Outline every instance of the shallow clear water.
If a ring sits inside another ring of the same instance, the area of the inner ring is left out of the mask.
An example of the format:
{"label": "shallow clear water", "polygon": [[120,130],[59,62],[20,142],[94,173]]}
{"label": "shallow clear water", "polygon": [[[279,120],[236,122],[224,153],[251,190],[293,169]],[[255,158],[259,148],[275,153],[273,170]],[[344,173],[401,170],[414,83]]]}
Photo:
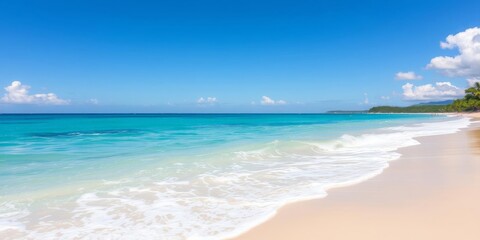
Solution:
{"label": "shallow clear water", "polygon": [[424,115],[340,114],[277,114],[273,115],[251,114],[217,115],[174,114],[98,115],[0,115],[0,228],[0,238],[20,238],[45,239],[49,238],[124,239],[152,238],[167,239],[216,239],[237,234],[266,219],[285,203],[302,199],[325,196],[328,188],[357,182],[378,174],[400,155],[394,151],[401,147],[417,144],[413,137],[450,133],[468,125],[470,120],[464,118]]}

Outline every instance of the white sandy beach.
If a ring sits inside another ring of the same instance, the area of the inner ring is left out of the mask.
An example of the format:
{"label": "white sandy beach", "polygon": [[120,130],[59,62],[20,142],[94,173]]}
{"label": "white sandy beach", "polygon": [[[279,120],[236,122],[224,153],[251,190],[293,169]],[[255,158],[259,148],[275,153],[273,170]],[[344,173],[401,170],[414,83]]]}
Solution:
{"label": "white sandy beach", "polygon": [[[421,145],[401,149],[402,157],[393,163],[380,175],[357,185],[329,190],[327,198],[289,204],[278,211],[276,216],[237,238],[241,240],[258,239],[302,239],[307,240],[334,239],[452,239],[473,240],[480,239],[480,230],[478,222],[480,213],[480,123],[474,123],[469,128],[454,134],[419,138]],[[480,114],[469,114],[469,116],[479,118]]]}

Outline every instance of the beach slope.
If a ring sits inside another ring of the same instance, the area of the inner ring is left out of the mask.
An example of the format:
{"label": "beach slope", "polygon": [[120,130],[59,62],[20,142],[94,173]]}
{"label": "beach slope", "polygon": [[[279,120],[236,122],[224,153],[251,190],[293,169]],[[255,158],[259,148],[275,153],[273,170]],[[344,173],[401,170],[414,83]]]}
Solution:
{"label": "beach slope", "polygon": [[480,124],[474,123],[469,128],[454,134],[419,138],[421,145],[401,149],[402,158],[394,162],[380,175],[354,186],[332,189],[326,198],[290,204],[280,209],[277,215],[263,224],[236,238],[240,240],[265,239],[287,240],[296,239],[308,240],[329,239],[382,239],[450,239],[475,240],[480,239],[479,219],[480,215]]}

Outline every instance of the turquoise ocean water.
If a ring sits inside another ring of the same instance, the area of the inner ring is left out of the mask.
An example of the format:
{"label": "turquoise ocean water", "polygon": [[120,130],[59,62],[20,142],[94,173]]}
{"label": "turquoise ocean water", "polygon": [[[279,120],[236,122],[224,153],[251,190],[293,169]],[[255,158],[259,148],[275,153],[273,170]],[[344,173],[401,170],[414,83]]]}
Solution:
{"label": "turquoise ocean water", "polygon": [[349,114],[163,114],[128,114],[54,115],[0,115],[0,239],[217,239],[236,235],[267,219],[280,207],[286,203],[299,200],[325,196],[328,188],[356,183],[380,173],[390,161],[399,158],[398,148],[418,144],[414,137],[451,133],[470,124],[467,118],[425,115]]}

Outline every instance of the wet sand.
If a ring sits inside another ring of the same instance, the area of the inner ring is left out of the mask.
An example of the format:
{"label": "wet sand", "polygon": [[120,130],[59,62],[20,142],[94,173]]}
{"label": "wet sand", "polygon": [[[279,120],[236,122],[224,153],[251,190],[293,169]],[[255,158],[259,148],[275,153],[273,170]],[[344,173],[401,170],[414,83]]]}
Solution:
{"label": "wet sand", "polygon": [[357,185],[329,190],[327,198],[294,203],[285,206],[271,219],[235,239],[241,240],[262,239],[289,240],[293,239],[312,240],[326,239],[330,240],[345,239],[393,240],[398,239],[451,239],[474,240],[480,239],[480,123],[474,123],[468,128],[454,134],[419,138],[421,145],[404,148],[399,151],[402,155],[401,159],[391,162],[390,167],[378,176]]}

